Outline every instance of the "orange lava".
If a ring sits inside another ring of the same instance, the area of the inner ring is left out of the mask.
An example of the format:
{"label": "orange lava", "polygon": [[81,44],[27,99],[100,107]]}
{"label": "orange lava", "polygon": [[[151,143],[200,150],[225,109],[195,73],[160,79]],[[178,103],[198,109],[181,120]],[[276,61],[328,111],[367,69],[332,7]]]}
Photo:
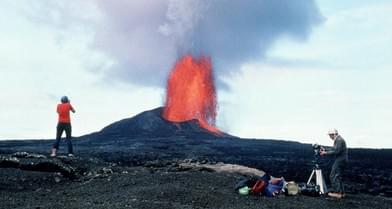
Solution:
{"label": "orange lava", "polygon": [[163,117],[167,120],[174,122],[181,122],[196,119],[199,121],[200,126],[214,133],[218,134],[222,133],[215,127],[216,109],[217,104],[216,99],[216,95],[212,72],[211,58],[203,56],[199,58],[195,58],[189,55],[187,55],[178,60],[169,76],[167,87],[167,92],[166,101],[163,113]]}

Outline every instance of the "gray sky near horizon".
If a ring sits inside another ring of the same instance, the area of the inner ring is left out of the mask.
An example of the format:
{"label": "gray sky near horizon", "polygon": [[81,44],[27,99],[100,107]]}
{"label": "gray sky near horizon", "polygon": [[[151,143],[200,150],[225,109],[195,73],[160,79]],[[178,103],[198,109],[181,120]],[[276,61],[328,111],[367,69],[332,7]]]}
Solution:
{"label": "gray sky near horizon", "polygon": [[0,2],[0,12],[4,18],[0,19],[0,102],[0,120],[1,128],[0,139],[54,138],[57,118],[55,108],[61,95],[68,95],[77,112],[72,115],[74,135],[81,135],[96,131],[113,122],[162,105],[165,97],[165,84],[167,75],[176,59],[185,53],[208,54],[212,58],[218,90],[218,111],[217,126],[224,131],[241,137],[254,138],[284,139],[310,143],[332,144],[325,133],[332,128],[338,129],[351,147],[392,148],[390,124],[392,120],[392,85],[389,80],[392,75],[392,30],[389,26],[392,21],[392,4],[388,1],[353,1],[336,2],[324,0],[279,1],[261,0],[233,1],[219,0],[206,2],[197,0],[186,1],[172,0],[134,2],[124,1],[111,2],[100,0],[78,1],[43,1],[8,0]]}

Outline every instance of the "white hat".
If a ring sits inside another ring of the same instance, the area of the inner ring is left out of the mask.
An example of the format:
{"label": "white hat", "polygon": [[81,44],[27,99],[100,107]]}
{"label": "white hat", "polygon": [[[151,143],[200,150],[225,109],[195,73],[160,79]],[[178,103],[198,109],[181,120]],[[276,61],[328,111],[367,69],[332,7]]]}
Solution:
{"label": "white hat", "polygon": [[333,135],[331,134],[337,135],[338,133],[339,132],[335,129],[332,129],[328,131],[328,135]]}

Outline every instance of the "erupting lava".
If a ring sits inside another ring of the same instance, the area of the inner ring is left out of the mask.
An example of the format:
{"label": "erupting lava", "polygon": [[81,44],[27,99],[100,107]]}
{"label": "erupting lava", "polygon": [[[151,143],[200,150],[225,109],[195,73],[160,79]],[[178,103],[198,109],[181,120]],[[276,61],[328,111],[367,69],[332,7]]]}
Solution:
{"label": "erupting lava", "polygon": [[174,122],[180,122],[197,119],[202,127],[214,133],[218,134],[222,133],[214,126],[216,115],[216,95],[212,72],[212,67],[210,58],[203,56],[197,59],[189,55],[187,55],[178,60],[169,76],[167,87],[167,93],[165,107],[163,113],[163,117],[167,120]]}

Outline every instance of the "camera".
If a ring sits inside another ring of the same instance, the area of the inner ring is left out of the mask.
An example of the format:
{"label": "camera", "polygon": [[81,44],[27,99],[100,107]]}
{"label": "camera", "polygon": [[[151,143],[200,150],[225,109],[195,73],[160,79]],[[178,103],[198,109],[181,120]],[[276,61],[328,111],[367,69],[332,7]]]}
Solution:
{"label": "camera", "polygon": [[313,147],[314,153],[312,162],[314,165],[314,167],[318,169],[319,167],[319,165],[321,150],[323,150],[323,147],[320,145],[316,143],[314,144],[312,144],[312,149]]}
{"label": "camera", "polygon": [[321,147],[322,148],[319,144],[315,143],[317,144],[313,144],[312,146],[314,150],[314,154],[315,156],[319,156],[321,151]]}

